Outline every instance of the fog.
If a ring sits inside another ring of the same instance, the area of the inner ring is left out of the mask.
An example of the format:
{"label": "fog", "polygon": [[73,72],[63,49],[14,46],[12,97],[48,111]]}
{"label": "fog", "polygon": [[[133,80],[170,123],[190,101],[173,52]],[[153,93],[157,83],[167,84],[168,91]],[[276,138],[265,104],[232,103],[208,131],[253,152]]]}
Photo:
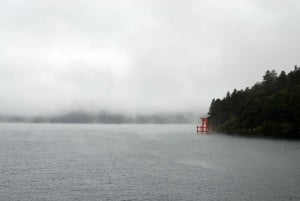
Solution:
{"label": "fog", "polygon": [[180,113],[190,112],[201,114],[207,113],[211,99],[218,97],[223,97],[226,92],[251,86],[262,79],[262,75],[270,69],[290,71],[299,62],[300,42],[300,2],[291,0],[230,0],[226,1],[206,0],[183,1],[157,0],[148,1],[138,0],[76,0],[28,1],[16,0],[0,1],[0,115],[18,115],[25,116],[62,114],[74,111],[92,112],[105,110],[114,113],[131,114]]}

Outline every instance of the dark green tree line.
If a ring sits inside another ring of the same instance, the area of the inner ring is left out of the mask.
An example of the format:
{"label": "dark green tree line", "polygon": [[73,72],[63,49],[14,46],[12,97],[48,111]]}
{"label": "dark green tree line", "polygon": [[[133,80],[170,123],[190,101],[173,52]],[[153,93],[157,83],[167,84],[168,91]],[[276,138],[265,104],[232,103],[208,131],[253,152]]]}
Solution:
{"label": "dark green tree line", "polygon": [[300,68],[295,66],[294,70],[288,73],[283,71],[278,75],[275,70],[267,71],[263,77],[263,81],[243,90],[235,90],[232,92],[227,92],[226,96],[222,99],[213,99],[209,108],[210,122],[211,126],[215,131],[229,133],[235,133],[247,135],[265,135],[283,137],[300,137]]}

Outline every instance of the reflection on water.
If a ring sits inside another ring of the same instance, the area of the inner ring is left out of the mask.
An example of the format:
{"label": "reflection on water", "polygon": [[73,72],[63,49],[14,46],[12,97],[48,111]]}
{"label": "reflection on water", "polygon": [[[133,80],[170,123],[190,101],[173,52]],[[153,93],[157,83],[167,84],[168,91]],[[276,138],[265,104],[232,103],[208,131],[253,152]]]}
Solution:
{"label": "reflection on water", "polygon": [[80,125],[48,124],[0,124],[0,200],[26,200],[30,201],[51,200],[231,200],[300,200],[300,141],[293,141],[262,139],[250,139],[220,135],[196,135],[194,125]]}

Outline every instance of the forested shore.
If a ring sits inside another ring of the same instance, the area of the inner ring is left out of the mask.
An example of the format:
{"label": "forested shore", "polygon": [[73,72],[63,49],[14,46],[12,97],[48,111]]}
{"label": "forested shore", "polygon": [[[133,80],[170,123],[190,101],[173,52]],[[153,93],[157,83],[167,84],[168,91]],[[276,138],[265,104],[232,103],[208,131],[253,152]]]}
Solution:
{"label": "forested shore", "polygon": [[10,115],[2,116],[0,114],[0,122],[25,123],[83,123],[87,124],[91,123],[102,124],[182,124],[193,123],[196,115],[192,113],[165,113],[143,114],[136,114],[132,115],[128,114],[115,113],[107,111],[101,111],[92,113],[83,111],[73,111],[62,114],[53,115],[45,116],[31,116],[27,117],[21,116],[8,116]]}
{"label": "forested shore", "polygon": [[278,74],[275,70],[268,70],[263,77],[262,81],[257,83],[249,88],[238,90],[234,89],[234,92],[228,92],[224,98],[220,99],[213,99],[209,109],[210,125],[214,131],[231,134],[240,134],[250,136],[256,135],[267,136],[300,138],[300,68],[295,65],[294,70],[287,73],[283,71]]}

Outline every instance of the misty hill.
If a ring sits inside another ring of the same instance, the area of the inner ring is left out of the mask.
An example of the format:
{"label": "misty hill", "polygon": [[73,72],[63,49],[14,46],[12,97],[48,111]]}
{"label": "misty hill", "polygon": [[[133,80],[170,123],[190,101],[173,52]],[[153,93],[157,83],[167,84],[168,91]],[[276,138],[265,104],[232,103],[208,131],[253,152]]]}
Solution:
{"label": "misty hill", "polygon": [[227,92],[226,96],[222,99],[213,99],[210,106],[209,112],[211,125],[213,129],[219,132],[231,133],[249,135],[263,135],[283,137],[300,137],[300,68],[295,66],[294,70],[286,74],[283,70],[278,76],[276,70],[267,71],[263,77],[263,81],[256,84],[250,88],[246,88],[245,90],[235,90],[231,93]]}
{"label": "misty hill", "polygon": [[197,119],[194,114],[190,113],[172,113],[150,114],[140,114],[132,116],[123,114],[111,113],[112,112],[103,111],[96,113],[91,113],[80,111],[71,112],[54,116],[44,116],[32,117],[10,116],[0,116],[0,122],[17,122],[40,123],[90,123],[113,124],[120,124],[125,123],[129,124],[133,123],[144,124],[175,124],[194,123],[195,119]]}

